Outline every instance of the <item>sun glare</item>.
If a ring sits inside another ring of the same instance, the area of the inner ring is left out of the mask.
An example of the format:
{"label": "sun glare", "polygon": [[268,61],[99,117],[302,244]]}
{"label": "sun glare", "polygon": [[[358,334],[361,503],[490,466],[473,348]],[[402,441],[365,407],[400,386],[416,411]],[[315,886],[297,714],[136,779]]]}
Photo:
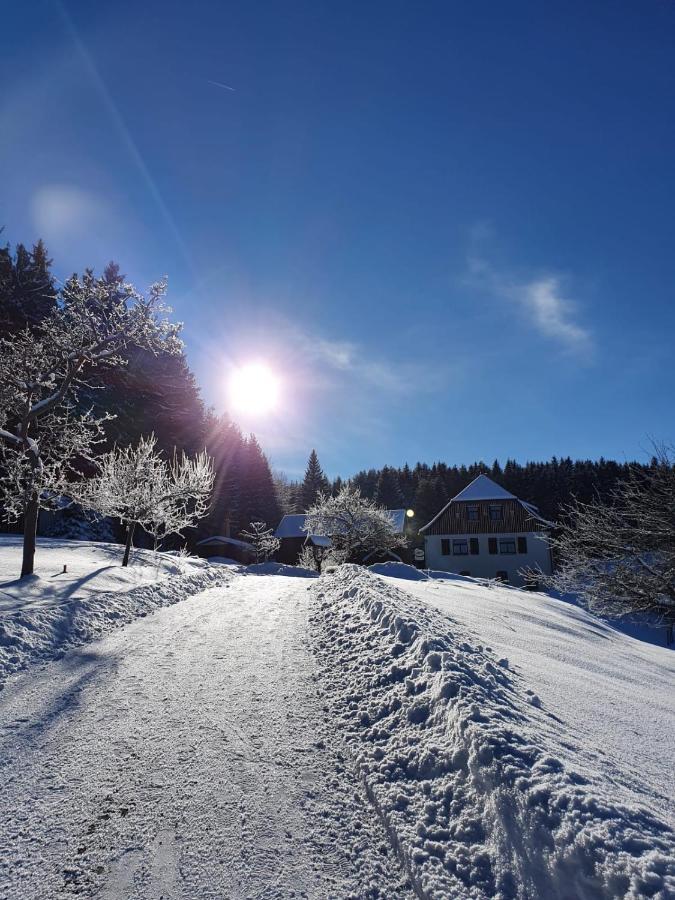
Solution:
{"label": "sun glare", "polygon": [[254,415],[260,415],[272,411],[278,404],[280,389],[280,381],[278,377],[265,363],[253,362],[244,365],[238,368],[232,373],[229,384],[230,408],[234,411]]}

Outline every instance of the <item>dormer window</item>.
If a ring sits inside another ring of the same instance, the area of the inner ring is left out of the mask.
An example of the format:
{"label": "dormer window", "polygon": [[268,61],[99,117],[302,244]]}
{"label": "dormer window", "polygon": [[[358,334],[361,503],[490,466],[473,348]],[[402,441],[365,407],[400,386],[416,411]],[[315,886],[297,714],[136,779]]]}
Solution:
{"label": "dormer window", "polygon": [[503,518],[503,508],[501,504],[489,504],[489,517],[491,521],[501,521]]}
{"label": "dormer window", "polygon": [[479,517],[479,510],[478,505],[468,505],[467,510],[467,517],[469,521],[478,521]]}

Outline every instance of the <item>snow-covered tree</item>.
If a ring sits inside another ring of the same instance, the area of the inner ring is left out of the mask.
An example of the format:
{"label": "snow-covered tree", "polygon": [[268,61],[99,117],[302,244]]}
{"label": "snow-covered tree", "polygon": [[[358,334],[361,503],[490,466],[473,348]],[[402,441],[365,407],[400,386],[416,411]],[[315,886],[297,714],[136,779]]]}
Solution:
{"label": "snow-covered tree", "polygon": [[6,515],[13,515],[18,502],[24,519],[23,576],[33,572],[38,512],[62,486],[74,462],[80,457],[87,457],[100,434],[102,418],[96,419],[88,412],[77,411],[80,393],[95,370],[124,363],[120,354],[129,343],[155,351],[179,352],[178,327],[168,322],[163,302],[166,286],[163,281],[153,285],[147,295],[142,295],[130,285],[114,288],[88,271],[82,279],[71,278],[60,293],[56,308],[34,327],[0,340],[0,466],[10,473],[3,481],[2,502]]}
{"label": "snow-covered tree", "polygon": [[272,529],[267,527],[266,523],[258,521],[250,523],[249,529],[242,531],[241,534],[242,538],[253,546],[256,558],[256,563],[267,560],[276,553],[280,546],[280,540],[274,536]]}
{"label": "snow-covered tree", "polygon": [[550,540],[557,566],[553,575],[542,580],[559,591],[576,593],[594,611],[612,618],[637,613],[646,613],[651,621],[672,626],[675,621],[675,468],[672,448],[662,448],[649,467],[632,467],[626,480],[618,484],[611,493],[609,501],[575,502],[566,509],[567,521]]}
{"label": "snow-covered tree", "polygon": [[346,484],[335,497],[322,495],[316,503],[308,510],[303,528],[309,534],[316,534],[329,537],[334,551],[348,561],[356,559],[372,552],[386,553],[407,543],[404,536],[397,531],[394,521],[388,511],[380,507],[373,501],[363,497],[358,488]]}
{"label": "snow-covered tree", "polygon": [[300,486],[299,497],[301,511],[307,511],[318,499],[321,496],[328,493],[329,489],[329,483],[322,469],[315,449],[312,449],[308,461],[303,481]]}
{"label": "snow-covered tree", "polygon": [[181,533],[184,529],[192,526],[208,512],[214,476],[212,462],[205,452],[189,459],[184,453],[167,463],[156,447],[156,437],[152,435],[140,440],[137,446],[114,449],[97,460],[99,475],[72,487],[71,492],[80,504],[102,515],[118,518],[127,528],[127,537],[122,566],[128,566],[135,530],[138,525],[155,538],[155,544],[170,535]]}

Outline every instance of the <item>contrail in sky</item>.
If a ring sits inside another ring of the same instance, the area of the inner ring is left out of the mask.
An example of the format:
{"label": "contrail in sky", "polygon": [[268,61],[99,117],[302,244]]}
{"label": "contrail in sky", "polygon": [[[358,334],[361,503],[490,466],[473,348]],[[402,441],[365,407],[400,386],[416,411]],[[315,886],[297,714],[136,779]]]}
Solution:
{"label": "contrail in sky", "polygon": [[216,81],[208,80],[208,83],[228,90],[234,92],[236,92],[234,88],[226,84],[222,83]]}

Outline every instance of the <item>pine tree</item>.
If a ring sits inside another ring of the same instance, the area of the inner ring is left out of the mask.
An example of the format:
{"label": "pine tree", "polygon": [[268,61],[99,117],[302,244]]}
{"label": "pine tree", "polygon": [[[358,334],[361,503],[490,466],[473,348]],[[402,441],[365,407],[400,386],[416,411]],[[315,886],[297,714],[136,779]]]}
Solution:
{"label": "pine tree", "polygon": [[382,470],[378,479],[374,499],[376,504],[386,509],[399,509],[403,507],[404,503],[404,498],[401,490],[397,473],[393,468],[385,466]]}
{"label": "pine tree", "polygon": [[[110,446],[135,444],[143,434],[154,433],[159,447],[171,456],[175,448],[194,454],[203,449],[206,435],[206,414],[194,376],[189,368],[184,354],[152,353],[139,346],[130,346],[124,353],[125,365],[110,371],[102,372],[92,391],[84,399],[100,413],[112,413],[115,417],[106,428]],[[106,266],[101,280],[107,285],[111,300],[124,298],[125,277],[116,263],[112,262]]]}
{"label": "pine tree", "polygon": [[[419,480],[412,507],[415,514],[415,522],[418,528],[425,526],[439,513],[447,501],[447,497],[442,481],[438,478],[433,481],[429,478]],[[442,490],[442,496],[438,495]]]}
{"label": "pine tree", "polygon": [[238,534],[253,521],[262,522],[275,529],[281,519],[281,512],[269,463],[255,436],[251,434],[241,447],[241,464],[238,489],[239,495],[237,530]]}
{"label": "pine tree", "polygon": [[315,449],[311,450],[304,478],[300,490],[300,506],[303,511],[307,511],[317,500],[320,494],[327,494],[330,489],[330,485],[322,469]]}
{"label": "pine tree", "polygon": [[200,524],[199,537],[217,535],[234,536],[240,528],[248,524],[240,515],[241,487],[245,441],[238,426],[225,415],[219,418],[211,416],[207,422],[205,443],[207,451],[214,460],[215,478],[211,508],[208,518]]}
{"label": "pine tree", "polygon": [[40,239],[30,251],[22,244],[17,244],[13,256],[9,245],[0,248],[0,337],[16,333],[26,327],[34,327],[42,321],[54,310],[56,303],[56,291],[53,278],[50,271],[51,263],[44,245]]}

